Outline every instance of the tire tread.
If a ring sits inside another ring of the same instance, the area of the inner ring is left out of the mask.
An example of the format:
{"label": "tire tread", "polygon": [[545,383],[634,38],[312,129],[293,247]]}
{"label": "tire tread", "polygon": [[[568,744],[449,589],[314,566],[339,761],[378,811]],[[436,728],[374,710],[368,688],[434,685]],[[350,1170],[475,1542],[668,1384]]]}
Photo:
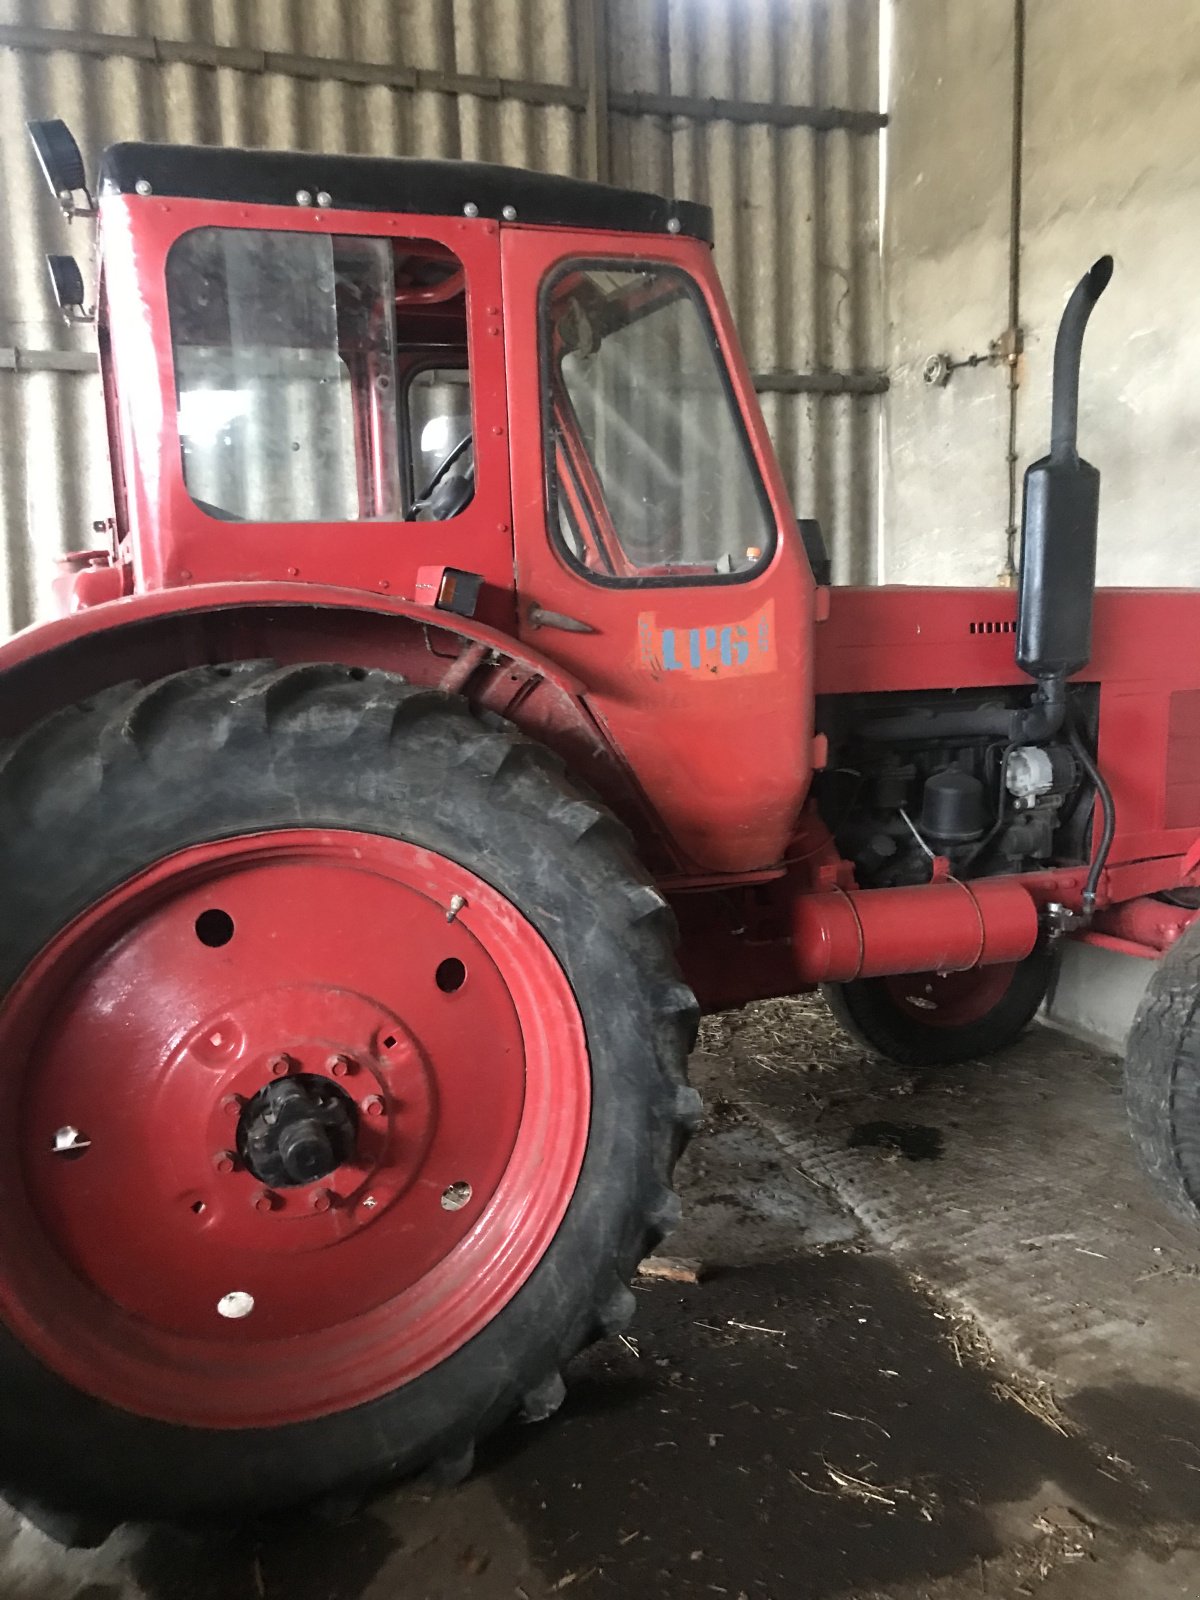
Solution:
{"label": "tire tread", "polygon": [[[170,804],[186,802],[186,781],[168,782],[184,742],[200,769],[240,738],[267,741],[270,763],[294,763],[311,739],[345,752],[371,749],[385,762],[461,763],[508,815],[550,824],[559,848],[570,852],[590,891],[589,919],[601,915],[621,931],[629,977],[648,1006],[655,1067],[643,1181],[618,1246],[598,1267],[590,1296],[556,1349],[532,1348],[502,1385],[503,1398],[489,1413],[474,1420],[469,1441],[457,1417],[431,1458],[434,1471],[466,1475],[478,1438],[510,1414],[537,1405],[562,1386],[561,1371],[580,1348],[601,1333],[618,1333],[628,1325],[636,1304],[628,1284],[639,1262],[675,1222],[679,1206],[669,1182],[674,1161],[702,1115],[699,1097],[686,1083],[686,1056],[694,1041],[699,1012],[694,997],[680,980],[674,954],[677,936],[674,916],[634,854],[631,836],[617,818],[569,777],[562,759],[509,726],[481,720],[461,697],[408,683],[387,672],[323,664],[283,666],[267,660],[190,669],[150,683],[131,682],[57,715],[0,749],[0,817],[6,815],[14,794],[53,788],[65,773],[78,787],[84,768],[100,766],[80,793],[80,810],[90,802],[95,784],[113,786],[112,804],[123,804],[148,768],[168,783]],[[54,829],[32,817],[24,847],[36,855],[53,847]],[[0,948],[0,991],[13,981]],[[131,863],[117,859],[112,868],[119,882]],[[171,1514],[152,1504],[149,1514]]]}

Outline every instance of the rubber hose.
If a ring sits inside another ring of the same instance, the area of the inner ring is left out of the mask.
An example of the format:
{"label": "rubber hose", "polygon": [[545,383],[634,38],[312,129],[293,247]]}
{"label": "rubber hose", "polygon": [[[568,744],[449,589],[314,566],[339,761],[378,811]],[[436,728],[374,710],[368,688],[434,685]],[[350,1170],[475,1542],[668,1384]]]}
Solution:
{"label": "rubber hose", "polygon": [[1114,839],[1116,818],[1114,800],[1110,789],[1080,733],[1076,720],[1072,717],[1069,724],[1069,738],[1071,746],[1092,785],[1100,805],[1103,819],[1100,842],[1091,863],[1082,898],[1082,911],[1089,916],[1094,910],[1098,887]]}

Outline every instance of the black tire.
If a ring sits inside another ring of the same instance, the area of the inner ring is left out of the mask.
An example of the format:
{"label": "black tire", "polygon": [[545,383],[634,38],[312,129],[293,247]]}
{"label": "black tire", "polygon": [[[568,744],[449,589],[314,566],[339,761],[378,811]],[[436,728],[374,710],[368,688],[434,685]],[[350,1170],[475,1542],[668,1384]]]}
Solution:
{"label": "black tire", "polygon": [[469,1469],[475,1440],[515,1412],[540,1420],[562,1399],[562,1367],[584,1344],[627,1325],[635,1300],[627,1284],[638,1262],[678,1218],[670,1173],[701,1107],[684,1074],[698,1011],[674,964],[675,919],[634,858],[628,834],[607,811],[572,785],[557,757],[506,726],[484,725],[460,698],[409,685],[392,674],[326,665],[288,667],[250,662],[186,671],[146,686],[128,684],[54,715],[0,751],[0,996],[69,919],[134,873],[191,843],[309,824],[389,835],[441,853],[475,872],[518,906],[551,946],[577,997],[586,1032],[592,1081],[591,1120],[583,1166],[565,1218],[533,1275],[484,1330],[438,1366],[381,1399],[312,1421],[241,1431],[189,1428],[137,1416],[85,1395],[34,1359],[7,1329],[0,1328],[0,1478],[20,1500],[119,1517],[180,1518],[277,1508],[430,1468],[452,1478]]}
{"label": "black tire", "polygon": [[928,1025],[899,1004],[888,979],[877,978],[824,986],[823,992],[833,1015],[844,1031],[867,1049],[899,1065],[911,1067],[947,1066],[990,1055],[1012,1044],[1029,1026],[1046,994],[1053,971],[1053,950],[1040,947],[1013,968],[1010,984],[990,1008],[973,1020],[957,1025]]}
{"label": "black tire", "polygon": [[1158,962],[1138,1009],[1127,1041],[1124,1071],[1125,1098],[1135,1147],[1158,1192],[1176,1212],[1194,1222],[1200,1213],[1200,1014],[1200,927],[1192,925]]}

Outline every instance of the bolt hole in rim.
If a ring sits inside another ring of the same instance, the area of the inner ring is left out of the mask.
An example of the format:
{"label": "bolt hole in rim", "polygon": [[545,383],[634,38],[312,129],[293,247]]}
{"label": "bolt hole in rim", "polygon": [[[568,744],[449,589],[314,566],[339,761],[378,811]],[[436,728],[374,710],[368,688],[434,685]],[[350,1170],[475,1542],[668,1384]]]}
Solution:
{"label": "bolt hole in rim", "polygon": [[235,930],[233,920],[226,911],[216,908],[211,908],[200,913],[195,922],[196,936],[203,945],[210,948],[221,948],[232,940]]}
{"label": "bolt hole in rim", "polygon": [[467,976],[465,964],[459,958],[449,957],[440,962],[434,974],[438,989],[447,994],[457,992],[463,985]]}
{"label": "bolt hole in rim", "polygon": [[[19,1072],[20,1117],[0,1134],[0,1318],[44,1364],[90,1395],[144,1416],[204,1428],[248,1428],[308,1420],[375,1399],[426,1372],[480,1332],[523,1285],[554,1236],[575,1190],[587,1140],[591,1079],[581,1018],[566,975],[534,926],[490,885],[447,858],[400,840],[339,830],[286,830],[189,847],[113,889],[51,941],[0,1005],[0,1060]],[[383,1114],[360,1119],[356,1150],[331,1176],[286,1190],[261,1184],[240,1160],[214,1183],[215,1165],[256,1092],[297,1079],[272,1077],[269,1064],[283,1052],[339,1095],[333,1063],[354,1058],[355,1102],[377,1093]],[[199,916],[215,908],[237,926],[238,961],[214,968],[196,935]],[[68,1106],[91,1140],[88,1161],[63,1163],[52,1143]],[[447,931],[444,906],[458,892],[471,909]],[[448,960],[460,963],[464,980],[445,990],[435,976]],[[233,1292],[251,1297],[253,1316],[218,1310]],[[103,1090],[115,1073],[126,1077],[121,1096]]]}

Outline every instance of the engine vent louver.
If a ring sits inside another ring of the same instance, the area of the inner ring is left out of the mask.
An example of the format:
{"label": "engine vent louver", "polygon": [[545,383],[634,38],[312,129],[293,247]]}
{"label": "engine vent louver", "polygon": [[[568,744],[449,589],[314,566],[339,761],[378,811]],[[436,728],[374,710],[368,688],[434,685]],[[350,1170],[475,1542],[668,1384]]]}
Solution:
{"label": "engine vent louver", "polygon": [[1012,634],[1017,631],[1017,624],[1015,620],[1006,620],[1004,621],[974,621],[969,624],[969,632],[973,635]]}

